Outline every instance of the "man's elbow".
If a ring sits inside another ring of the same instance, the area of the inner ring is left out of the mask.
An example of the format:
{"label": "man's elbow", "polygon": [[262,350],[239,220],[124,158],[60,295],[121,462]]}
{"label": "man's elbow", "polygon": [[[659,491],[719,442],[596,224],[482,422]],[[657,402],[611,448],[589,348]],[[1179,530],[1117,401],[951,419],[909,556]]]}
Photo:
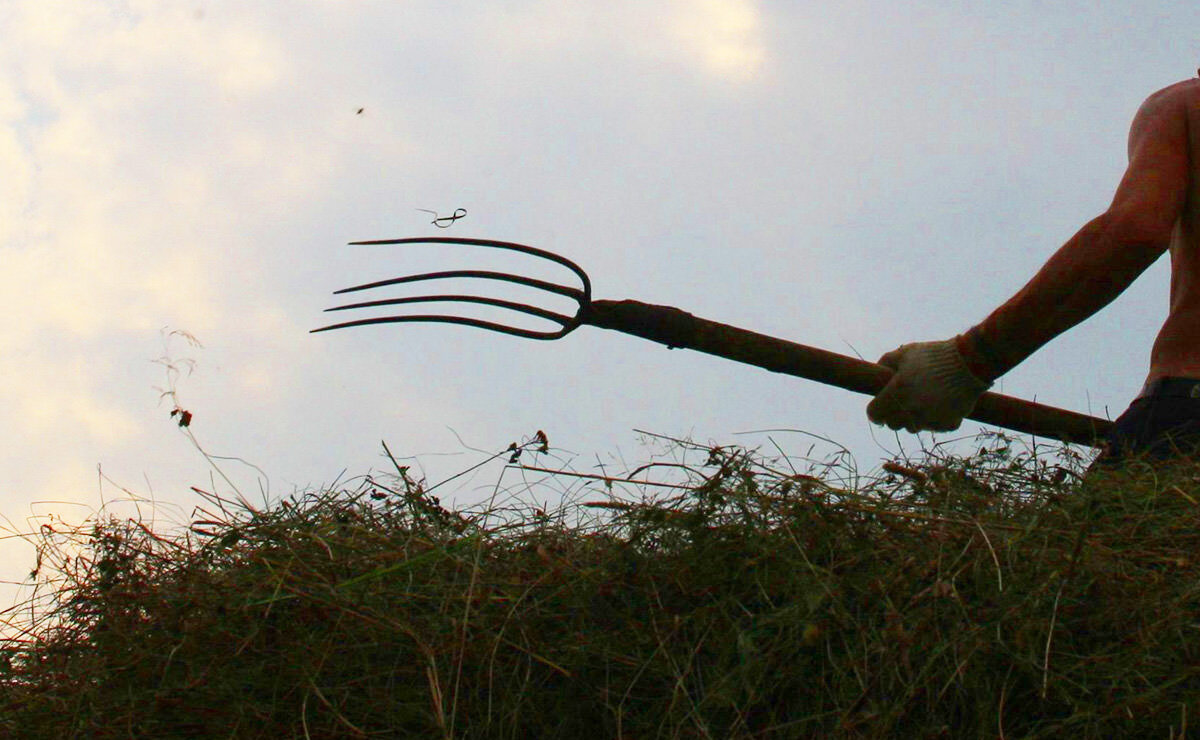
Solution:
{"label": "man's elbow", "polygon": [[1169,247],[1177,224],[1177,218],[1172,214],[1146,209],[1122,209],[1117,208],[1109,210],[1093,221],[1093,226],[1098,228],[1106,240],[1119,246],[1143,249],[1157,257]]}

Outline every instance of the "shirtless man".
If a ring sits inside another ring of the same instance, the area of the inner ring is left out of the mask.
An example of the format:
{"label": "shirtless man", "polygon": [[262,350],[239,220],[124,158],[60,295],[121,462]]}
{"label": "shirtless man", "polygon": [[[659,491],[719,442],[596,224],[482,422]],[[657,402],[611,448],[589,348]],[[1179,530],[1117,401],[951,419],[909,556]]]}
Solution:
{"label": "shirtless man", "polygon": [[1107,210],[1081,228],[1024,287],[979,324],[950,340],[906,344],[881,356],[879,362],[896,370],[888,385],[868,404],[868,419],[893,429],[950,431],[957,428],[984,391],[998,378],[1052,339],[1110,303],[1168,248],[1171,255],[1170,310],[1152,348],[1149,373],[1141,394],[1118,420],[1100,459],[1111,464],[1134,452],[1162,459],[1178,451],[1178,444],[1200,442],[1200,80],[1191,78],[1154,93],[1142,105],[1132,123],[1128,143],[1129,165]]}

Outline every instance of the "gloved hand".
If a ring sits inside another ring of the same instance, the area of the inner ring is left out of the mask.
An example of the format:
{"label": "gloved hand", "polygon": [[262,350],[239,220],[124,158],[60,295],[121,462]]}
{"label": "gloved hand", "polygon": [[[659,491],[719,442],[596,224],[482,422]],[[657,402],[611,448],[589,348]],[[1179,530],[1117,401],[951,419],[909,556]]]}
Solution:
{"label": "gloved hand", "polygon": [[992,385],[973,376],[952,340],[906,344],[883,355],[878,363],[896,370],[889,382],[867,407],[867,415],[872,422],[885,425],[894,430],[903,428],[910,432],[925,430],[946,431],[957,429],[974,407],[979,396]]}

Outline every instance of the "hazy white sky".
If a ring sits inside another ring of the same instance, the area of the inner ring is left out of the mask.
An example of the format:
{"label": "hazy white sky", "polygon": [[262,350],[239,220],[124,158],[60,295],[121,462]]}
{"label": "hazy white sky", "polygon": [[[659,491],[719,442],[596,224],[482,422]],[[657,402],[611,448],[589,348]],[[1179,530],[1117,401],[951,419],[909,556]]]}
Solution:
{"label": "hazy white sky", "polygon": [[[548,432],[559,462],[586,471],[601,463],[621,468],[643,459],[635,428],[719,443],[761,441],[738,432],[791,427],[830,437],[853,451],[862,470],[921,441],[868,426],[863,396],[586,327],[560,342],[536,343],[454,327],[383,327],[311,336],[337,288],[420,269],[469,266],[470,252],[416,259],[393,247],[346,247],[349,240],[435,234],[507,239],[558,251],[590,270],[598,298],[636,298],[871,360],[902,342],[945,338],[974,324],[1024,283],[1055,248],[1106,206],[1124,167],[1126,126],[1146,94],[1196,73],[1200,8],[1195,2],[754,2],[750,0],[337,2],[0,0],[0,397],[0,513],[23,530],[53,514],[77,520],[116,498],[153,498],[159,521],[184,521],[214,474],[168,415],[164,353],[186,369],[174,386],[206,451],[245,459],[221,467],[249,495],[269,483],[272,496],[385,467],[379,440],[439,478],[542,428]],[[1119,301],[1003,378],[1000,391],[1098,415],[1119,415],[1142,382],[1151,339],[1166,310],[1166,264],[1157,264]],[[19,581],[33,563],[30,546],[10,539],[0,549],[0,577]],[[418,208],[469,215],[442,232]],[[775,439],[793,453],[808,450],[809,438],[781,432]],[[189,332],[204,345],[192,348],[171,330]]]}

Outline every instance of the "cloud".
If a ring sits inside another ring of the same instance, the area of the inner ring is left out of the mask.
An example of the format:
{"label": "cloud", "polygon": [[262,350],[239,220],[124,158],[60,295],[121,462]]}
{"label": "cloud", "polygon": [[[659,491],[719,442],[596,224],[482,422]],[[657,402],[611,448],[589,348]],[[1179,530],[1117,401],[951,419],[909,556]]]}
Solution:
{"label": "cloud", "polygon": [[[273,311],[277,294],[244,290],[263,268],[244,247],[250,228],[266,215],[293,210],[325,182],[344,135],[327,148],[311,146],[322,120],[289,127],[283,112],[292,107],[296,75],[278,29],[228,12],[220,23],[156,3],[77,4],[37,1],[6,6],[6,43],[0,50],[0,167],[5,173],[0,201],[0,256],[5,268],[0,300],[0,374],[0,424],[23,435],[20,459],[31,462],[26,471],[7,470],[0,492],[45,496],[51,472],[31,461],[50,461],[65,453],[85,469],[112,452],[151,447],[145,415],[157,398],[146,379],[157,333],[163,325],[183,327],[203,337],[232,337],[256,331],[259,323],[243,320],[254,311]],[[249,385],[263,387],[263,370]]]}
{"label": "cloud", "polygon": [[669,37],[677,41],[683,51],[711,75],[728,81],[741,82],[753,80],[761,73],[766,63],[768,54],[762,31],[763,21],[756,4],[747,0],[678,0],[667,24]]}
{"label": "cloud", "polygon": [[673,3],[656,5],[622,0],[586,3],[528,2],[515,9],[492,12],[481,27],[506,49],[506,59],[537,58],[550,51],[567,60],[581,56],[606,58],[611,64],[614,50],[648,72],[664,65],[699,72],[702,77],[730,82],[748,82],[757,78],[766,66],[768,54],[761,11],[753,0],[677,0]]}
{"label": "cloud", "polygon": [[14,417],[20,419],[25,443],[70,436],[72,430],[79,430],[99,444],[109,446],[130,442],[140,429],[136,419],[116,398],[97,390],[95,378],[113,370],[104,363],[93,364],[81,358],[76,358],[69,362],[43,362],[36,374],[14,372],[16,363],[3,363],[8,375],[23,375],[19,389],[10,389],[3,394],[14,407],[10,413]]}

